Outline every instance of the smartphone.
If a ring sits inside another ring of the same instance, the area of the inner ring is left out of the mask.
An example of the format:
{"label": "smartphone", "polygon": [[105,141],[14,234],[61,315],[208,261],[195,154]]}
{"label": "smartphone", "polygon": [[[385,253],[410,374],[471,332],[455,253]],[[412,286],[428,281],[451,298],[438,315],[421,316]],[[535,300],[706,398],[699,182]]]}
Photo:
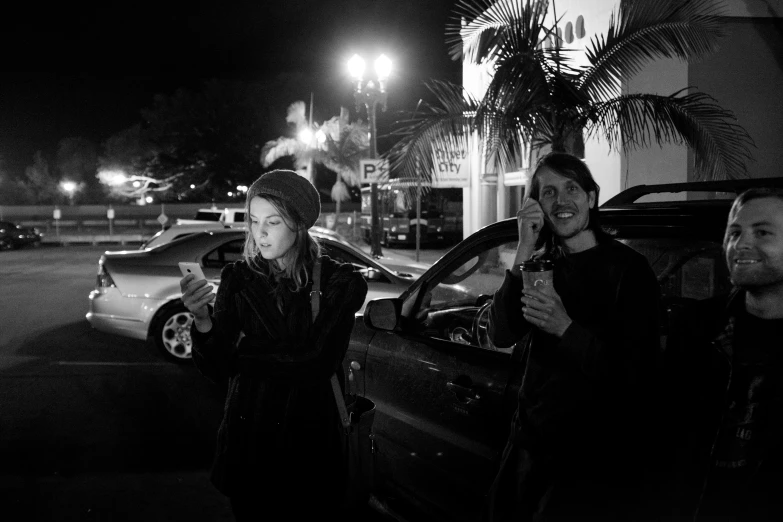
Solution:
{"label": "smartphone", "polygon": [[192,274],[196,276],[196,280],[206,279],[201,267],[198,263],[192,262],[179,262],[179,267],[182,273],[183,277]]}

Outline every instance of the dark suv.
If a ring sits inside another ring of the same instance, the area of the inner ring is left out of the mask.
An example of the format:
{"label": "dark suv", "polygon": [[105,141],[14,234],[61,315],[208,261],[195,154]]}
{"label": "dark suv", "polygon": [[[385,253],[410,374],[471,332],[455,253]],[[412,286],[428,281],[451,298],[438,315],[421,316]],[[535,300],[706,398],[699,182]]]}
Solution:
{"label": "dark suv", "polygon": [[[345,362],[347,372],[351,367],[359,391],[377,403],[374,426],[376,495],[383,506],[410,519],[477,520],[484,496],[495,474],[514,410],[521,370],[513,348],[495,347],[487,336],[487,309],[513,260],[517,242],[517,220],[512,218],[486,226],[454,247],[398,298],[373,300],[368,304],[363,320],[357,320]],[[600,209],[602,224],[618,239],[646,256],[658,278],[663,299],[661,336],[665,341],[667,313],[687,300],[703,299],[730,289],[722,249],[722,237],[734,195],[751,186],[783,186],[783,178],[771,179],[633,187],[606,202]],[[697,199],[700,192],[709,199]]]}

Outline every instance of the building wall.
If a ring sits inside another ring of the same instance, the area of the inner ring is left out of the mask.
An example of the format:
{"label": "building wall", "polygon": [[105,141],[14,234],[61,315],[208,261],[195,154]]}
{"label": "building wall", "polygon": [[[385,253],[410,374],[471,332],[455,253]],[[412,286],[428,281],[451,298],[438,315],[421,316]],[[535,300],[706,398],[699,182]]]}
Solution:
{"label": "building wall", "polygon": [[[688,180],[688,162],[689,156],[687,146],[667,145],[659,146],[655,144],[646,148],[630,151],[622,156],[620,168],[616,177],[619,191],[638,185],[683,182]],[[688,64],[675,60],[657,60],[649,64],[642,72],[624,81],[624,93],[642,92],[667,96],[688,85]],[[671,199],[673,194],[648,195],[647,200],[664,199]],[[607,195],[602,195],[604,200]]]}
{"label": "building wall", "polygon": [[[698,63],[689,64],[673,60],[654,60],[640,73],[623,81],[622,92],[649,92],[667,95],[690,86],[715,97],[720,105],[733,111],[741,124],[755,140],[754,161],[749,167],[751,177],[778,176],[783,175],[779,167],[783,162],[783,99],[780,87],[783,83],[783,0],[724,0],[722,13],[728,18],[728,34],[718,51]],[[601,188],[599,204],[626,188],[641,184],[680,182],[694,179],[692,156],[686,147],[669,145],[651,147],[625,154],[609,150],[608,144],[598,136],[585,142],[585,159]],[[556,0],[555,6],[566,48],[584,50],[595,35],[606,33],[610,17],[622,0]],[[475,96],[480,97],[489,81],[489,72],[465,66],[463,82]],[[498,197],[498,219],[514,215],[516,207],[510,187],[503,187],[502,175],[498,190],[505,191],[504,197]],[[470,197],[474,210],[479,204],[477,192],[481,167],[471,172],[471,188],[466,190],[466,201]],[[568,41],[568,23],[573,31],[581,15],[585,36]],[[478,222],[470,217],[471,208],[465,207],[466,235],[476,230]],[[585,55],[578,52],[574,54],[575,63],[586,63]]]}
{"label": "building wall", "polygon": [[[762,177],[783,176],[783,86],[783,18],[734,18],[729,21],[729,34],[724,40],[720,50],[702,62],[691,64],[689,72],[690,83],[716,98],[720,105],[734,112],[738,123],[747,130],[757,146],[751,150],[754,161],[748,165],[749,177]],[[691,169],[689,179],[694,177]]]}

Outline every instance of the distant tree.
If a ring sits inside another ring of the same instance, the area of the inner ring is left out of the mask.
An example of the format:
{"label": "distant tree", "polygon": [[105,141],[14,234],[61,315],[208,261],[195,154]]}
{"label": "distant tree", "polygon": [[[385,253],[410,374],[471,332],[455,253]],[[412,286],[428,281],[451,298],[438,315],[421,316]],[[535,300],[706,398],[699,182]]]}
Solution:
{"label": "distant tree", "polygon": [[153,156],[144,164],[145,174],[158,179],[177,177],[167,199],[223,198],[238,185],[249,185],[264,171],[258,161],[269,109],[267,103],[268,87],[263,84],[234,81],[211,80],[204,83],[198,93],[182,89],[171,96],[156,95],[152,108],[143,110],[142,139],[150,144]]}
{"label": "distant tree", "polygon": [[[265,167],[271,167],[283,158],[292,157],[295,168],[302,170],[309,161],[322,165],[336,174],[335,182],[329,193],[332,200],[336,202],[336,219],[340,215],[342,202],[351,200],[350,187],[360,187],[360,160],[366,157],[369,149],[369,126],[361,120],[349,122],[349,113],[345,108],[341,108],[340,116],[335,116],[311,129],[305,115],[305,104],[301,100],[289,106],[286,120],[292,126],[297,137],[280,137],[265,144],[261,153],[261,164]],[[307,128],[315,137],[310,145],[298,138],[299,132]]]}
{"label": "distant tree", "polygon": [[74,201],[86,203],[101,203],[105,198],[105,192],[96,178],[96,174],[98,163],[97,145],[84,137],[69,137],[61,140],[58,145],[55,160],[55,167],[61,181],[69,180],[79,184],[80,190],[74,195]]}
{"label": "distant tree", "polygon": [[98,167],[96,176],[102,185],[108,189],[108,197],[119,200],[136,199],[138,195],[129,194],[114,182],[119,174],[130,178],[134,176],[146,176],[147,164],[154,159],[155,153],[154,147],[144,139],[141,129],[141,125],[137,124],[121,131],[111,136],[102,143],[102,151],[98,159]]}
{"label": "distant tree", "polygon": [[23,183],[13,177],[8,171],[6,167],[4,158],[0,154],[0,205],[22,205],[30,203],[29,199],[29,195]]}
{"label": "distant tree", "polygon": [[50,172],[49,164],[40,149],[33,155],[33,164],[25,168],[25,177],[21,184],[25,187],[30,202],[34,204],[50,204],[61,203],[65,201],[63,195],[59,192],[57,180]]}

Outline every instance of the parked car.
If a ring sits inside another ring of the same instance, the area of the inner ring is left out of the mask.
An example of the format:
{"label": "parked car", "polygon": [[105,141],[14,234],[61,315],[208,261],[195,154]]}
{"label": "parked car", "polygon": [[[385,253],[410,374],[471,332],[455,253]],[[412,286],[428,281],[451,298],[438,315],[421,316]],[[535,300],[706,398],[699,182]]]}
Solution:
{"label": "parked car", "polygon": [[216,207],[199,209],[193,219],[185,219],[183,218],[177,219],[176,224],[184,225],[189,224],[195,225],[212,222],[218,222],[230,227],[237,225],[244,224],[245,218],[245,211],[244,207],[236,208],[225,208],[221,210]]}
{"label": "parked car", "polygon": [[43,234],[37,228],[24,226],[8,221],[0,221],[0,250],[8,250],[18,248],[27,245],[39,246],[41,242]]}
{"label": "parked car", "polygon": [[[513,261],[518,237],[516,218],[512,218],[484,227],[454,247],[400,295],[368,302],[361,322],[357,320],[344,364],[346,373],[352,373],[358,392],[376,403],[374,422],[375,494],[381,505],[407,518],[459,521],[478,520],[483,500],[496,473],[516,403],[522,368],[514,348],[495,347],[487,335],[487,310]],[[683,184],[635,188],[612,199],[599,209],[603,224],[619,240],[645,255],[657,276],[662,291],[662,344],[666,335],[667,315],[689,300],[702,299],[729,290],[728,273],[722,253],[722,240],[733,195],[751,185],[783,185],[783,178],[772,180]],[[684,191],[708,191],[715,199],[707,201],[688,200],[645,203],[639,198]]]}
{"label": "parked car", "polygon": [[[192,261],[200,263],[207,278],[215,286],[219,285],[220,273],[225,265],[241,258],[245,240],[245,230],[219,228],[211,231],[200,231],[155,247],[138,251],[105,252],[99,260],[96,286],[89,296],[89,311],[85,317],[96,330],[144,340],[150,335],[166,356],[177,362],[191,357],[190,326],[193,318],[181,302],[179,261]],[[319,241],[327,255],[342,262],[352,263],[364,276],[368,284],[367,301],[374,298],[396,296],[409,286],[425,268],[395,270],[371,258],[362,251],[333,233],[327,234],[311,230],[312,235]]]}
{"label": "parked car", "polygon": [[[201,232],[231,228],[218,221],[207,221],[200,223],[196,223],[182,224],[178,223],[159,231],[142,243],[140,249],[145,249],[154,247],[171,241],[178,238]],[[232,227],[239,229],[246,229],[244,222],[242,226]]]}

